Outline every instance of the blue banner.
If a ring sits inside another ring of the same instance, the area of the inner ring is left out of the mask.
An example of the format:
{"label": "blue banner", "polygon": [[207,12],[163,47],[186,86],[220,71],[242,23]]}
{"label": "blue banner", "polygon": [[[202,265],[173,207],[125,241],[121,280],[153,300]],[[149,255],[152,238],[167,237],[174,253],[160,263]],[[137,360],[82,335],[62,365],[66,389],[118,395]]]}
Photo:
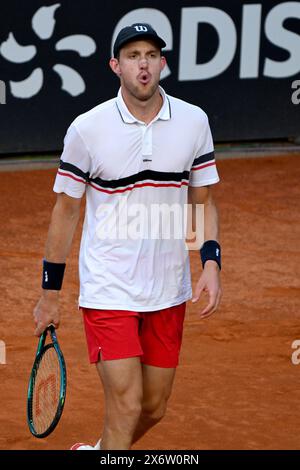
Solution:
{"label": "blue banner", "polygon": [[272,139],[292,139],[300,135],[299,81],[300,77],[300,2],[281,2],[268,0],[263,2],[213,1],[167,1],[63,0],[29,0],[23,1],[2,2],[0,16],[0,153],[54,151],[61,150],[67,126],[78,115],[116,95],[119,84],[108,65],[114,38],[121,27],[137,22],[149,22],[166,41],[165,55],[169,66],[163,72],[161,84],[168,93],[200,106],[208,113],[215,141],[238,141]]}

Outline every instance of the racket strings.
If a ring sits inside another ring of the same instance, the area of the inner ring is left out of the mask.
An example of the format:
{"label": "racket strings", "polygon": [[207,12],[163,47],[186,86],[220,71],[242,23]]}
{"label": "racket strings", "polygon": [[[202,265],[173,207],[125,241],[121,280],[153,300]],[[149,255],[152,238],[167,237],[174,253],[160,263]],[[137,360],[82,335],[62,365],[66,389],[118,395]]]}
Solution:
{"label": "racket strings", "polygon": [[60,395],[60,366],[56,351],[52,346],[46,350],[41,359],[36,373],[32,404],[32,415],[34,427],[37,433],[42,433],[46,431],[52,423],[55,417],[59,405]]}

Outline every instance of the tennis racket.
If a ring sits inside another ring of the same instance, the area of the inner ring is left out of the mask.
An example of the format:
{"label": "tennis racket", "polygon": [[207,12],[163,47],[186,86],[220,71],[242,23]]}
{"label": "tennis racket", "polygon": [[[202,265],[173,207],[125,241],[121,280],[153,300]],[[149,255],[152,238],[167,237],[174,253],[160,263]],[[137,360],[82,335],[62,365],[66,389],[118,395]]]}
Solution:
{"label": "tennis racket", "polygon": [[[31,372],[28,389],[27,406],[27,420],[30,431],[36,438],[43,438],[49,435],[55,428],[59,421],[63,411],[66,395],[66,385],[67,381],[65,361],[61,350],[59,346],[54,326],[50,325],[43,333],[39,340],[38,346],[34,363]],[[45,345],[47,337],[51,340]]]}

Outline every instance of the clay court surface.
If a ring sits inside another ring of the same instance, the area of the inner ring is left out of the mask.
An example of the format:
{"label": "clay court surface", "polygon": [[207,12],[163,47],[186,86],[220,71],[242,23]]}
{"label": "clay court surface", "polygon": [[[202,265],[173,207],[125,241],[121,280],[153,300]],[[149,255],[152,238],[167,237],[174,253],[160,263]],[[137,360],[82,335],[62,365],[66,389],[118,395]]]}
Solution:
{"label": "clay court surface", "polygon": [[[181,361],[167,415],[164,420],[134,447],[141,449],[300,449],[300,365],[292,365],[292,342],[300,338],[300,155],[282,157],[220,161],[218,167],[223,183],[215,187],[215,196],[220,208],[223,252],[223,268],[222,273],[224,294],[220,310],[207,321],[200,321],[196,315],[201,306],[188,305]],[[40,293],[41,263],[48,224],[55,197],[51,190],[56,170],[0,172],[1,196],[0,277],[2,300],[0,330],[0,339],[6,343],[7,365],[0,365],[1,410],[0,415],[0,449],[67,449],[75,442],[96,442],[102,428],[103,394],[95,368],[89,365],[81,316],[77,309],[77,256],[79,241],[78,232],[67,267],[62,296],[62,322],[58,333],[68,368],[68,382],[67,399],[61,422],[50,437],[40,441],[30,436],[26,421],[26,400],[28,379],[38,341],[33,335],[32,311]],[[193,281],[197,279],[200,267],[199,255],[194,251],[191,255]]]}

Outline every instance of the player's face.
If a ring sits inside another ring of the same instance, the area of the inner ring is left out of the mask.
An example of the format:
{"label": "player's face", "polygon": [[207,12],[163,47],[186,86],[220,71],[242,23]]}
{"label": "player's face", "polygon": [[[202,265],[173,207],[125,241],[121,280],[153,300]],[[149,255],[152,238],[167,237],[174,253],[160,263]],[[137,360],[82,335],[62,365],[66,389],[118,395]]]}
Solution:
{"label": "player's face", "polygon": [[137,99],[143,101],[149,100],[155,93],[157,91],[161,73],[166,63],[165,58],[161,56],[160,51],[154,42],[147,40],[143,41],[139,41],[131,42],[123,47],[120,51],[120,55],[119,60],[113,59],[111,60],[116,60],[114,70],[120,78],[122,87],[124,87],[128,93]]}

